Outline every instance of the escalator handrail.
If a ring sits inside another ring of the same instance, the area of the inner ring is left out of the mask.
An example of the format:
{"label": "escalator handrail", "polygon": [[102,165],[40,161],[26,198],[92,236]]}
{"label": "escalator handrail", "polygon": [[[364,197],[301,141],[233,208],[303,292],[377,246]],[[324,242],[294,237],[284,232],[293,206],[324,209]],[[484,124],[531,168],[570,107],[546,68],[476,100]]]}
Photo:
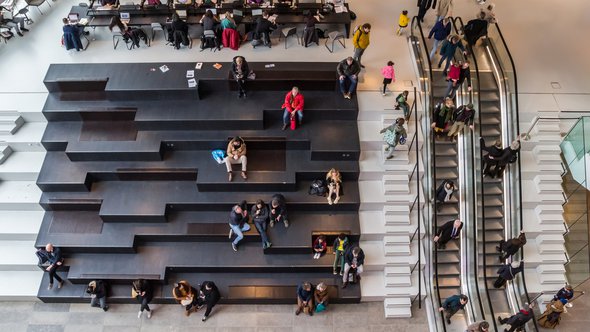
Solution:
{"label": "escalator handrail", "polygon": [[[411,35],[418,37],[428,55],[428,50],[426,46],[426,40],[420,21],[417,16],[413,16],[411,24]],[[439,308],[442,306],[438,276],[438,253],[437,246],[434,246],[434,262],[436,293],[437,300]],[[431,153],[433,169],[433,179],[436,179],[436,154],[434,136],[431,137],[432,141],[431,143],[433,148]],[[428,64],[427,69],[431,86],[433,81],[432,64],[429,56],[425,56]],[[437,219],[436,204],[435,200],[434,211],[434,224],[433,222],[434,234],[436,231]],[[430,102],[429,104],[431,108],[433,104],[433,97],[432,92],[426,96]],[[444,321],[444,312],[439,315],[443,321],[442,325],[445,332],[447,331]],[[414,32],[414,26],[417,26],[419,31],[419,37]],[[429,108],[426,112],[432,112]],[[435,190],[434,188],[430,188],[430,190]]]}
{"label": "escalator handrail", "polygon": [[[516,118],[516,136],[520,133],[518,94],[518,83],[515,64],[504,37],[498,24],[494,23],[489,25],[496,28],[504,49],[507,53],[514,78],[514,95],[515,101],[513,107],[515,108],[513,112]],[[524,229],[522,202],[522,185],[521,162],[520,154],[517,163],[518,182],[519,202],[519,206],[520,230]],[[528,303],[530,304],[531,302],[526,282],[524,270],[521,274],[523,289]],[[538,327],[536,319],[532,319],[535,331],[538,331]],[[520,254],[521,260],[524,260],[524,248],[520,248]],[[489,43],[492,50],[494,49],[493,43]],[[507,84],[506,79],[504,79],[504,84]]]}
{"label": "escalator handrail", "polygon": [[[483,177],[483,172],[480,172],[480,183],[482,184],[480,187],[481,203],[482,221],[482,232],[483,254],[482,252],[483,258],[482,260],[483,264],[484,284],[487,302],[491,313],[491,320],[494,326],[494,330],[498,330],[497,321],[493,318],[495,317],[493,307],[490,296],[489,289],[487,282],[487,272],[486,249],[485,242],[486,244],[485,205],[485,193],[483,185],[484,182]],[[476,76],[477,92],[480,93],[481,86],[480,85],[480,80],[479,67],[475,56],[471,47],[469,48],[471,57],[474,67]],[[483,138],[482,130],[481,98],[478,98],[477,106],[479,130],[479,136]],[[463,31],[464,25],[463,21],[461,17],[457,17],[452,20],[456,30],[459,31],[456,27],[457,22],[459,23],[462,31]],[[476,270],[477,271],[479,267],[477,263],[478,258],[477,245],[474,245],[474,262]],[[481,302],[481,297],[479,297],[480,310],[481,310],[485,320],[485,312],[483,308],[483,304]],[[475,279],[477,289],[479,290],[479,281],[477,276],[473,279]],[[480,160],[483,160],[483,152],[480,148]],[[477,232],[476,226],[474,227],[474,236]],[[474,163],[473,173],[477,171]]]}

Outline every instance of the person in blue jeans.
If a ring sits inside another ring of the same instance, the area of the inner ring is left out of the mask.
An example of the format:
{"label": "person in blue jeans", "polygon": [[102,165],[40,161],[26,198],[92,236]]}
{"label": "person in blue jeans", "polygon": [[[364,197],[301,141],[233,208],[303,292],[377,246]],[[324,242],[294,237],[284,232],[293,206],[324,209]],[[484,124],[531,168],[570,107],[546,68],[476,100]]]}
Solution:
{"label": "person in blue jeans", "polygon": [[[337,67],[337,71],[339,78],[339,83],[341,92],[345,99],[351,99],[351,96],[355,91],[358,79],[358,75],[360,72],[361,68],[358,62],[352,57],[348,57],[339,63]],[[347,90],[346,86],[348,80],[350,82]]]}
{"label": "person in blue jeans", "polygon": [[442,45],[440,52],[441,58],[438,64],[438,68],[442,67],[442,62],[446,60],[445,66],[443,72],[443,76],[447,76],[447,71],[449,67],[450,63],[453,59],[455,55],[456,49],[458,48],[462,51],[464,55],[468,55],[461,41],[459,36],[455,35],[452,35],[445,40]]}
{"label": "person in blue jeans", "polygon": [[267,230],[267,226],[269,219],[269,210],[267,205],[260,199],[252,206],[251,214],[254,224],[260,235],[262,240],[262,246],[264,250],[268,248],[273,244],[268,240]]}
{"label": "person in blue jeans", "polygon": [[430,39],[434,36],[434,42],[429,56],[431,61],[432,61],[440,44],[450,35],[451,29],[450,18],[445,18],[436,23],[433,27],[429,33],[428,38]]}
{"label": "person in blue jeans", "polygon": [[246,207],[246,203],[244,200],[242,203],[235,205],[230,213],[229,223],[230,229],[229,237],[230,239],[235,232],[236,237],[232,243],[232,249],[237,252],[239,243],[243,238],[243,232],[246,232],[250,230],[250,227],[248,223],[248,213]]}

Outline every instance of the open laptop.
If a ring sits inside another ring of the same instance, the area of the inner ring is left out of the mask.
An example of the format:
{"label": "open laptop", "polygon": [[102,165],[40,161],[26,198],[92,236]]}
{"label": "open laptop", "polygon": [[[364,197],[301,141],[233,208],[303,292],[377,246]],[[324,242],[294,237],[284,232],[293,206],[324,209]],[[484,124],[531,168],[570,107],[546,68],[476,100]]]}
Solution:
{"label": "open laptop", "polygon": [[252,9],[252,16],[253,18],[257,18],[262,16],[263,10],[261,9]]}
{"label": "open laptop", "polygon": [[69,13],[68,15],[68,19],[70,23],[71,24],[75,24],[79,22],[79,14],[77,13]]}
{"label": "open laptop", "polygon": [[121,12],[120,15],[120,19],[122,23],[128,24],[130,21],[130,13],[126,12]]}

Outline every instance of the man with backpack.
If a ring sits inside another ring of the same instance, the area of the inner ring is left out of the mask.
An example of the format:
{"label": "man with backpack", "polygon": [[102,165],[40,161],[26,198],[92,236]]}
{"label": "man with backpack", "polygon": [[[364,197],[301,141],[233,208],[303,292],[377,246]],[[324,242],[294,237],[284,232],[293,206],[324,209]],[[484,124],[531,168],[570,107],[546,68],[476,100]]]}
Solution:
{"label": "man with backpack", "polygon": [[364,23],[361,27],[357,27],[354,33],[353,37],[354,53],[353,57],[358,63],[361,68],[366,68],[361,62],[361,58],[364,52],[370,43],[370,35],[371,25],[368,23]]}

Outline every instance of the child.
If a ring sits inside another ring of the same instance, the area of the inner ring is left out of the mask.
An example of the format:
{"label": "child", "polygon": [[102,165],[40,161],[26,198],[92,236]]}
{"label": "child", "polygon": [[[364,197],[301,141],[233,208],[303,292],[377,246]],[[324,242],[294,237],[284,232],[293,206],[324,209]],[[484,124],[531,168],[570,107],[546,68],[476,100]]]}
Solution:
{"label": "child", "polygon": [[389,84],[393,82],[395,82],[395,77],[394,64],[392,61],[388,61],[386,66],[382,68],[381,72],[384,78],[383,81],[383,88],[382,95],[386,97],[386,89]]}
{"label": "child", "polygon": [[396,102],[395,109],[398,110],[401,108],[403,111],[405,121],[409,120],[409,116],[410,106],[407,102],[408,97],[409,93],[406,89],[403,92],[399,94],[396,98]]}
{"label": "child", "polygon": [[380,133],[385,133],[384,140],[387,144],[385,151],[389,151],[385,159],[389,159],[393,158],[393,154],[395,147],[401,142],[403,144],[407,136],[406,130],[403,126],[405,122],[404,118],[397,118],[395,123],[381,130]]}
{"label": "child", "polygon": [[399,17],[399,27],[397,31],[397,35],[400,36],[403,31],[408,25],[409,21],[408,12],[407,10],[403,10]]}
{"label": "child", "polygon": [[314,242],[313,246],[314,254],[314,259],[318,259],[325,253],[327,248],[326,239],[324,235],[319,235]]}

